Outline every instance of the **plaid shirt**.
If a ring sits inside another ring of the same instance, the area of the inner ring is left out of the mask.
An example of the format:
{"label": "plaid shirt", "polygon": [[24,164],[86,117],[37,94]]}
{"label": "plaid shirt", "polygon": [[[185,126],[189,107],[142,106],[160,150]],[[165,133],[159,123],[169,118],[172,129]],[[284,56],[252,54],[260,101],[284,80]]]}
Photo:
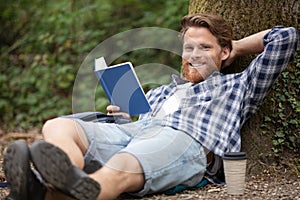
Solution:
{"label": "plaid shirt", "polygon": [[[244,123],[258,108],[263,102],[272,85],[278,76],[286,67],[293,57],[297,48],[298,38],[297,31],[293,28],[286,28],[277,26],[264,36],[263,41],[265,47],[263,52],[257,56],[243,72],[239,73],[225,75],[219,72],[215,72],[204,81],[192,85],[186,92],[186,96],[182,98],[180,105],[178,110],[165,116],[162,121],[162,126],[169,126],[187,133],[209,150],[222,157],[225,152],[236,152],[240,151],[241,145],[240,129]],[[147,97],[152,108],[151,112],[141,115],[140,119],[155,117],[156,113],[160,110],[165,100],[175,93],[177,85],[186,82],[178,77],[173,76],[172,82],[168,85],[164,85],[152,90],[147,93]]]}

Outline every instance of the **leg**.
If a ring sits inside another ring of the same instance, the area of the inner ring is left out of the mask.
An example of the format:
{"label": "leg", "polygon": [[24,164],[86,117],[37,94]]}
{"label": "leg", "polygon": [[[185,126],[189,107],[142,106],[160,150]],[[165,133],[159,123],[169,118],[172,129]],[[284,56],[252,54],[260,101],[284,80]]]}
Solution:
{"label": "leg", "polygon": [[150,124],[146,124],[142,133],[135,136],[128,146],[120,152],[125,152],[135,156],[142,167],[145,181],[144,186],[141,190],[136,191],[134,195],[142,196],[148,194],[162,192],[181,184],[187,187],[192,187],[199,183],[202,179],[205,172],[206,162],[206,157],[202,146],[191,137],[184,132],[168,127],[160,127],[161,121],[157,120],[153,120]]}
{"label": "leg", "polygon": [[[55,179],[60,180],[63,178],[67,178],[65,173],[68,169],[59,164],[69,159],[72,164],[82,169],[84,163],[83,158],[89,144],[82,128],[73,120],[61,118],[56,118],[58,119],[51,120],[46,123],[43,128],[43,134],[46,141],[62,149],[67,154],[59,158],[58,160],[56,148],[52,153],[49,149],[45,151],[41,149],[32,149],[33,160],[38,166],[39,171],[46,180],[54,185],[61,187],[64,187],[66,183],[62,182],[60,186]],[[121,153],[123,154],[117,154],[111,158],[105,166],[90,176],[100,184],[101,184],[101,192],[99,198],[102,199],[111,199],[116,197],[123,192],[136,191],[143,187],[144,177],[141,167],[135,157],[129,154]],[[48,168],[46,167],[56,162],[58,166],[62,167],[59,169],[54,167],[53,170],[57,171],[61,171],[61,173],[56,173],[53,171],[49,173],[43,170]],[[45,163],[41,165],[42,157],[46,157]],[[52,193],[47,195],[49,197],[57,195]],[[38,156],[36,152],[42,153]],[[72,188],[74,186],[70,186],[68,189]],[[54,176],[58,174],[58,178]],[[50,160],[53,156],[53,161]],[[65,192],[68,194],[69,190]]]}
{"label": "leg", "polygon": [[72,164],[68,156],[64,151],[57,147],[49,143],[42,141],[37,141],[33,143],[30,149],[31,158],[34,166],[41,175],[45,181],[49,188],[57,189],[61,191],[69,196],[79,200],[92,200],[96,199],[101,189],[99,184],[95,180],[91,178],[82,170]]}
{"label": "leg", "polygon": [[[82,169],[84,165],[84,161],[83,156],[87,149],[89,144],[84,132],[81,127],[74,121],[69,119],[63,118],[56,118],[46,122],[42,130],[43,137],[45,141],[52,144],[61,149],[65,152],[73,165],[78,167]],[[61,193],[54,190],[47,193],[47,199],[55,199],[63,195]],[[51,183],[55,186],[59,182],[54,180],[55,176],[54,177],[50,174],[47,175],[48,180],[47,181]],[[55,171],[50,173],[55,174]],[[72,165],[69,162],[68,165]],[[43,163],[44,165],[47,164]]]}
{"label": "leg", "polygon": [[77,123],[72,120],[63,118],[58,118],[47,121],[43,127],[42,131],[43,135],[45,141],[51,143],[65,151],[69,157],[73,165],[77,166],[82,169],[84,164],[83,156],[87,149],[88,145],[88,141],[81,127]]}
{"label": "leg", "polygon": [[[88,177],[88,175],[78,168],[73,166],[67,155],[60,149],[50,143],[42,142],[35,142],[30,149],[34,165],[48,183],[52,185],[66,194],[80,200],[90,200],[95,199],[97,195],[99,199],[114,199],[122,193],[125,192],[134,192],[140,190],[144,184],[144,177],[141,166],[134,156],[127,153],[123,153],[117,154],[110,159],[106,165]],[[102,187],[100,191],[100,183]],[[51,194],[46,195],[51,197]]]}
{"label": "leg", "polygon": [[99,170],[89,176],[101,183],[101,192],[98,199],[115,199],[121,194],[125,192],[136,192],[142,189],[144,185],[145,181],[143,171],[140,164],[136,158],[130,154],[126,153],[118,153],[109,160],[106,165]]}

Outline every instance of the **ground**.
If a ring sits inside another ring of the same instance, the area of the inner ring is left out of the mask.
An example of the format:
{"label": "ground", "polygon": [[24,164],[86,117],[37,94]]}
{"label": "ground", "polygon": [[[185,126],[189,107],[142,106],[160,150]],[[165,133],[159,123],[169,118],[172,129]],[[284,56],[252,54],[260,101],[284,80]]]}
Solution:
{"label": "ground", "polygon": [[[210,184],[202,188],[195,190],[188,190],[178,194],[170,196],[166,195],[151,195],[140,199],[145,200],[176,200],[180,199],[184,200],[205,199],[247,199],[251,200],[254,199],[275,200],[279,199],[286,200],[300,200],[300,174],[285,165],[262,165],[260,172],[248,172],[246,178],[246,183],[244,195],[235,196],[226,194],[226,186],[222,187]],[[17,139],[23,139],[30,143],[36,139],[42,139],[38,129],[29,133],[14,133],[2,134],[0,138],[0,181],[4,183],[5,179],[2,168],[3,156],[5,149],[9,143]],[[0,188],[0,200],[4,199],[9,192],[9,188]],[[128,199],[133,200],[137,198],[126,195],[123,195],[118,199]],[[299,169],[299,166],[293,166],[298,169]]]}

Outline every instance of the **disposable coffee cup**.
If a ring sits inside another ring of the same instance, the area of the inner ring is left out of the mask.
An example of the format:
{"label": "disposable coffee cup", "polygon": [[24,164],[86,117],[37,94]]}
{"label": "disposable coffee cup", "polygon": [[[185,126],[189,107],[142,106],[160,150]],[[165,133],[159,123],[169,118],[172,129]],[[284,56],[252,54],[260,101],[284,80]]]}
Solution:
{"label": "disposable coffee cup", "polygon": [[230,152],[224,154],[223,161],[224,166],[225,180],[227,189],[227,193],[233,195],[242,195],[244,192],[245,184],[245,180],[246,168],[247,160],[246,153],[244,152]]}

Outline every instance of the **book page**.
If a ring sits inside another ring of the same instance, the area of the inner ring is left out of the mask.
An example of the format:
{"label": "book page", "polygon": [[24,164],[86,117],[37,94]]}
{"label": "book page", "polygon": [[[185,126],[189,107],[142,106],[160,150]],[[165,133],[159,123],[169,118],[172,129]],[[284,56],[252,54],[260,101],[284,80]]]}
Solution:
{"label": "book page", "polygon": [[102,69],[104,69],[108,67],[104,58],[105,57],[102,57],[95,59],[94,67],[95,65],[95,71]]}

